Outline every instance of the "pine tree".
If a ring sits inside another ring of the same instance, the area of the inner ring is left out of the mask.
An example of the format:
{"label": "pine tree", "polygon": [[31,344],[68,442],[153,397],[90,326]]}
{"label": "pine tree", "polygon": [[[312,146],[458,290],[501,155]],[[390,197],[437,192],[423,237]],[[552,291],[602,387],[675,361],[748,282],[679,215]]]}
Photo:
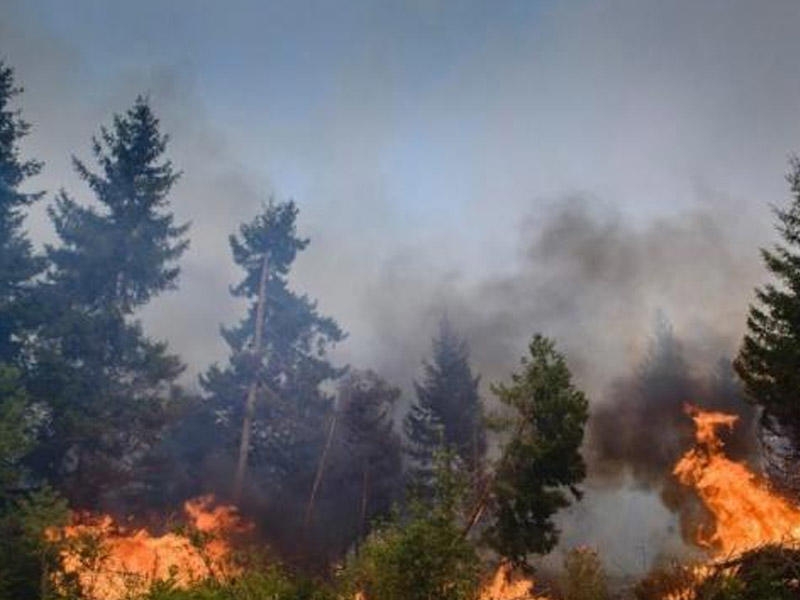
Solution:
{"label": "pine tree", "polygon": [[406,439],[405,452],[411,460],[408,470],[409,481],[417,494],[428,495],[432,488],[434,481],[434,460],[437,450],[444,447],[444,426],[432,408],[423,406],[418,402],[414,402],[411,406],[403,421],[403,428]]}
{"label": "pine tree", "polygon": [[37,339],[35,370],[30,381],[36,397],[48,403],[53,414],[50,436],[37,457],[38,466],[63,486],[71,500],[80,505],[93,505],[106,489],[121,493],[131,476],[133,465],[157,438],[164,418],[165,402],[177,392],[174,383],[183,368],[178,357],[168,354],[166,343],[147,338],[134,312],[160,292],[175,288],[179,271],[176,261],[189,245],[185,235],[189,224],[176,225],[169,209],[169,193],[179,175],[164,156],[168,138],[159,132],[159,123],[146,99],[139,97],[128,112],[114,117],[111,129],[102,128],[100,138],[93,140],[93,153],[100,170],[95,173],[81,160],[73,159],[76,171],[94,194],[96,205],[80,204],[62,191],[49,211],[61,244],[46,248],[52,266],[38,293],[45,313]]}
{"label": "pine tree", "polygon": [[340,395],[345,401],[342,410],[347,452],[345,458],[350,465],[356,483],[358,512],[358,537],[363,538],[370,523],[378,516],[386,516],[394,502],[400,497],[402,478],[402,447],[399,435],[394,430],[392,412],[401,394],[399,389],[389,384],[372,371],[350,373],[342,385]]}
{"label": "pine tree", "polygon": [[409,442],[408,453],[413,460],[418,479],[429,482],[432,474],[433,456],[437,447],[444,446],[454,450],[469,471],[475,474],[480,470],[486,448],[482,406],[478,390],[480,376],[473,376],[469,360],[469,348],[465,341],[456,334],[447,318],[440,320],[438,335],[432,341],[432,361],[424,363],[424,375],[421,383],[415,382],[416,399],[404,421],[404,430]]}
{"label": "pine tree", "polygon": [[[581,498],[577,485],[585,478],[586,468],[580,450],[588,417],[588,402],[583,393],[574,386],[564,357],[556,351],[552,341],[537,334],[529,345],[529,357],[522,358],[522,371],[512,374],[512,383],[493,386],[493,391],[509,412],[495,419],[495,427],[507,437],[490,483],[487,496],[481,502],[489,503],[492,509],[486,536],[491,547],[502,557],[523,567],[530,553],[543,554],[549,552],[558,542],[558,531],[552,520],[553,514],[570,505],[567,490],[576,498]],[[479,504],[470,525],[484,508]]]}
{"label": "pine tree", "polygon": [[[297,207],[292,201],[277,203],[271,201],[253,221],[241,226],[239,234],[229,237],[234,260],[246,273],[242,281],[230,290],[234,296],[247,299],[250,303],[246,317],[235,327],[222,329],[222,333],[231,350],[229,362],[225,367],[214,365],[200,380],[209,397],[209,405],[218,414],[229,455],[239,454],[243,434],[250,437],[244,448],[247,469],[247,487],[292,486],[308,491],[325,437],[325,424],[332,406],[332,398],[319,387],[323,382],[336,379],[344,372],[329,363],[327,352],[332,345],[344,338],[344,334],[334,320],[319,314],[315,303],[306,295],[297,294],[289,288],[289,276],[295,257],[308,246],[309,240],[298,237],[296,229]],[[256,348],[256,335],[261,330],[260,348]]]}
{"label": "pine tree", "polygon": [[787,178],[793,199],[787,208],[776,208],[777,228],[786,245],[776,245],[772,250],[762,249],[761,254],[767,269],[777,280],[756,290],[757,303],[751,305],[747,322],[747,332],[733,367],[744,384],[745,392],[750,400],[765,409],[763,423],[768,426],[773,421],[787,429],[796,444],[800,444],[800,402],[797,392],[800,387],[800,159],[795,158],[790,162],[791,170]]}
{"label": "pine tree", "polygon": [[27,179],[39,173],[42,166],[40,162],[32,159],[23,159],[20,155],[19,143],[29,132],[29,124],[21,119],[19,111],[11,108],[11,103],[23,90],[14,84],[14,71],[0,60],[0,362],[16,362],[19,358],[20,344],[25,331],[33,324],[35,312],[31,305],[31,286],[33,278],[42,271],[44,265],[41,258],[34,255],[32,246],[22,229],[26,208],[41,197],[42,193],[25,193],[19,188]]}
{"label": "pine tree", "polygon": [[18,372],[14,368],[0,363],[0,506],[7,500],[6,495],[22,487],[23,471],[22,459],[33,447],[37,422],[36,413],[25,390],[22,386]]}

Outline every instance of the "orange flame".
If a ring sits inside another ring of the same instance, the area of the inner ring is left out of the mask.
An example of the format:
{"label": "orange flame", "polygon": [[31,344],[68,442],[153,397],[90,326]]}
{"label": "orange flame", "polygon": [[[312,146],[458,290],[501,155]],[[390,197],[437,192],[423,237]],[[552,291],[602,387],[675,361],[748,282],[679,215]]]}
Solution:
{"label": "orange flame", "polygon": [[157,536],[144,529],[129,530],[115,523],[109,515],[73,515],[73,524],[64,528],[47,530],[49,540],[62,544],[61,557],[62,573],[56,583],[64,587],[68,578],[75,580],[86,597],[95,600],[120,600],[146,591],[154,582],[170,580],[178,587],[187,587],[193,583],[209,577],[226,578],[237,571],[231,560],[230,534],[247,531],[251,526],[242,522],[233,507],[221,505],[216,507],[213,496],[205,496],[185,502],[184,509],[189,525],[187,533],[172,532]]}
{"label": "orange flame", "polygon": [[673,472],[681,483],[693,488],[715,519],[711,532],[698,527],[695,533],[695,543],[724,555],[743,552],[766,543],[779,543],[800,538],[800,509],[770,490],[766,482],[741,463],[730,460],[724,455],[722,442],[718,436],[718,430],[722,427],[732,428],[739,417],[717,412],[707,412],[688,405],[686,410],[693,418],[696,428],[696,447],[687,452],[676,465]]}
{"label": "orange flame", "polygon": [[546,597],[542,596],[535,596],[533,593],[534,581],[530,579],[514,574],[511,568],[508,564],[503,563],[498,568],[491,580],[480,593],[480,600],[550,600]]}

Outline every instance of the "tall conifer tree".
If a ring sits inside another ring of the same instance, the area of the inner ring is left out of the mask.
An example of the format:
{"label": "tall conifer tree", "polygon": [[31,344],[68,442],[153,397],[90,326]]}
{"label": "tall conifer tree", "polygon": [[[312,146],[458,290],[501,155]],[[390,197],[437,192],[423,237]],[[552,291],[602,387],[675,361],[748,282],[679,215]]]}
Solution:
{"label": "tall conifer tree", "polygon": [[[241,226],[239,234],[229,237],[234,260],[245,272],[244,277],[231,291],[232,295],[249,300],[247,315],[237,326],[222,329],[222,333],[231,350],[229,362],[223,367],[214,365],[200,380],[210,397],[210,404],[219,416],[230,456],[245,453],[244,487],[293,487],[296,494],[307,494],[325,437],[325,427],[332,405],[332,396],[321,389],[322,383],[339,377],[343,373],[329,362],[326,354],[332,345],[344,338],[344,334],[333,319],[319,314],[315,301],[289,289],[289,274],[297,256],[310,242],[298,236],[296,229],[297,206],[292,202],[270,202],[254,220]],[[262,339],[255,340],[260,327]],[[242,447],[243,433],[247,443]]]}
{"label": "tall conifer tree", "polygon": [[183,368],[178,357],[168,354],[166,343],[147,338],[134,312],[159,293],[176,287],[179,270],[176,262],[187,247],[187,224],[177,225],[169,206],[169,194],[179,175],[164,156],[168,138],[160,133],[159,122],[146,99],[139,97],[126,113],[114,117],[111,128],[102,128],[91,149],[100,170],[96,171],[74,157],[74,168],[94,194],[94,205],[79,203],[62,191],[49,211],[61,244],[47,247],[51,268],[39,294],[46,310],[37,348],[36,370],[31,383],[37,397],[48,403],[53,413],[50,437],[37,458],[39,465],[58,481],[76,504],[93,505],[106,489],[121,493],[131,476],[133,465],[157,438],[164,416],[165,402],[176,390],[173,383]]}
{"label": "tall conifer tree", "polygon": [[432,342],[432,360],[424,363],[424,374],[421,382],[415,382],[416,399],[404,421],[404,429],[409,442],[408,453],[412,458],[418,478],[429,480],[433,473],[433,458],[437,447],[446,446],[455,452],[470,472],[479,471],[486,449],[486,443],[482,404],[478,389],[480,377],[473,375],[469,360],[469,348],[465,341],[457,335],[446,317],[440,321],[438,332]]}
{"label": "tall conifer tree", "polygon": [[513,374],[509,385],[502,384],[493,386],[493,391],[507,410],[494,420],[494,426],[506,438],[491,479],[470,520],[469,527],[474,525],[487,504],[491,507],[491,515],[486,537],[492,548],[507,560],[526,567],[528,554],[544,554],[552,550],[558,540],[558,531],[552,519],[557,511],[570,505],[568,490],[578,499],[582,495],[577,486],[586,476],[586,467],[580,451],[588,418],[588,399],[574,385],[564,357],[555,350],[554,342],[537,333],[529,345],[529,355],[523,358],[521,371]]}
{"label": "tall conifer tree", "polygon": [[766,425],[773,419],[788,429],[796,444],[800,444],[800,349],[800,159],[795,158],[790,162],[791,169],[787,178],[792,196],[788,207],[775,209],[778,232],[784,241],[784,245],[776,244],[772,250],[762,249],[761,253],[766,267],[776,280],[756,290],[756,303],[751,305],[747,322],[747,330],[738,356],[734,362],[734,368],[744,384],[745,391],[750,400],[764,408]]}
{"label": "tall conifer tree", "polygon": [[0,361],[17,363],[24,331],[31,326],[35,312],[31,305],[31,286],[33,278],[42,271],[44,264],[42,258],[35,256],[30,242],[22,229],[26,209],[41,197],[42,193],[26,193],[19,188],[27,179],[39,173],[42,164],[38,161],[21,157],[19,144],[29,131],[29,124],[22,119],[19,110],[13,108],[12,102],[23,90],[15,85],[13,70],[0,60]]}

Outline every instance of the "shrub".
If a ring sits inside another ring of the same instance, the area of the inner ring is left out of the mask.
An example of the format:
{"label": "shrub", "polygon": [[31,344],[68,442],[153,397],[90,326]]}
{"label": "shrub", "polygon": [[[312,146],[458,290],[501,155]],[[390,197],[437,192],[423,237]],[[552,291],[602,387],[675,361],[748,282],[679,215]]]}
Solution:
{"label": "shrub", "polygon": [[605,600],[609,598],[606,576],[597,552],[589,547],[579,547],[570,551],[564,559],[564,573],[562,585],[564,600]]}
{"label": "shrub", "polygon": [[362,547],[359,556],[349,562],[343,574],[341,598],[350,600],[358,592],[367,600],[474,600],[478,595],[481,572],[481,565],[473,544],[466,537],[459,516],[465,492],[464,480],[452,466],[452,457],[445,453],[438,460],[435,497],[431,502],[412,501],[405,521],[396,515],[390,522],[377,526]]}

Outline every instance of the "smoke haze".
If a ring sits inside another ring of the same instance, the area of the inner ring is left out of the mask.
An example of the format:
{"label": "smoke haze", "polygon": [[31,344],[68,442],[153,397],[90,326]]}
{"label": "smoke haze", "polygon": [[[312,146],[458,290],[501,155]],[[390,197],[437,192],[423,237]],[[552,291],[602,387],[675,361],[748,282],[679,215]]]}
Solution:
{"label": "smoke haze", "polygon": [[[765,277],[756,250],[772,241],[768,204],[786,199],[783,175],[788,154],[800,146],[800,76],[797,2],[708,2],[502,3],[417,1],[378,9],[370,2],[283,4],[232,2],[229,6],[189,2],[98,3],[12,0],[0,6],[0,52],[25,87],[24,114],[34,128],[23,149],[46,162],[45,172],[30,184],[51,194],[62,186],[81,200],[90,196],[70,170],[70,154],[88,157],[90,137],[141,93],[148,93],[171,139],[170,156],[184,173],[172,199],[178,221],[191,220],[192,247],[184,259],[179,291],[157,299],[142,315],[149,332],[166,340],[188,362],[187,386],[212,362],[226,357],[218,326],[236,320],[243,309],[227,293],[238,275],[228,254],[227,236],[273,194],[298,200],[301,231],[313,241],[298,263],[295,286],[320,300],[320,310],[337,318],[350,337],[335,351],[336,361],[376,370],[408,393],[442,313],[448,316],[470,343],[474,365],[486,383],[507,378],[536,330],[555,338],[597,411],[587,450],[594,472],[586,502],[564,518],[565,544],[588,541],[607,549],[611,560],[633,570],[653,560],[657,548],[680,547],[680,528],[670,510],[683,501],[670,492],[666,468],[685,444],[689,423],[678,409],[693,397],[719,407],[742,407],[739,398],[712,390],[720,363],[736,353],[753,287]],[[680,346],[680,366],[647,381],[641,370],[651,353],[662,314]],[[37,243],[52,238],[42,202],[29,222]],[[655,441],[642,431],[657,424],[662,437]],[[733,441],[743,457],[753,450]],[[637,524],[618,532],[632,514]]]}

